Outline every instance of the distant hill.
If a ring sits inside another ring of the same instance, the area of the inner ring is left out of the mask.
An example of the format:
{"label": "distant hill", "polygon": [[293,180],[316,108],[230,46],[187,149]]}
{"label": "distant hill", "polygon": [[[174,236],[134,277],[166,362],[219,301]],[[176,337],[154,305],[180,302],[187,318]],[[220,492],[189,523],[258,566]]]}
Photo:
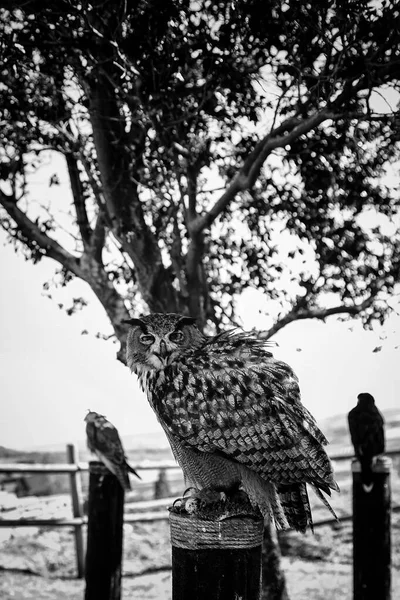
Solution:
{"label": "distant hill", "polygon": [[[160,462],[174,459],[166,437],[162,430],[158,432],[142,433],[133,435],[121,436],[125,451],[132,464],[135,465],[144,461]],[[61,443],[59,444],[53,444],[19,450],[11,449],[0,446],[0,462],[7,463],[21,462],[24,463],[62,463],[66,462],[66,449],[67,443]],[[77,443],[79,461],[85,462],[96,458],[87,450],[86,440],[82,440]]]}
{"label": "distant hill", "polygon": [[6,448],[0,445],[0,462],[8,462],[12,463],[16,462],[31,463],[52,463],[65,462],[66,458],[65,445],[63,451],[43,451],[17,450]]}
{"label": "distant hill", "polygon": [[20,452],[20,451],[7,448],[3,446],[0,446],[0,459],[2,460],[7,458],[11,458],[11,459],[16,456],[19,456]]}

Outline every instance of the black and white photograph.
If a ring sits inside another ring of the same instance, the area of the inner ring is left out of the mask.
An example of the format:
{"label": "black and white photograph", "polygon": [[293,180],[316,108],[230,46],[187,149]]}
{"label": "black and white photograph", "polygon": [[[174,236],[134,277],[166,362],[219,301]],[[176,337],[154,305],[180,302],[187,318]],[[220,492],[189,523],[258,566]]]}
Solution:
{"label": "black and white photograph", "polygon": [[0,5],[0,597],[4,600],[394,600],[400,596],[400,9],[396,0],[52,0],[1,1]]}

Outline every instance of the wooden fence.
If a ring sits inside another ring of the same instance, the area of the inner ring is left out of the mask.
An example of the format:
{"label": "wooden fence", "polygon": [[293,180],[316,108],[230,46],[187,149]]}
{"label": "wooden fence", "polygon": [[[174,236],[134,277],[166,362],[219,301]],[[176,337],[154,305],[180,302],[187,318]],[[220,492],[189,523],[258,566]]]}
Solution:
{"label": "wooden fence", "polygon": [[[87,525],[87,518],[83,512],[83,500],[81,474],[89,470],[88,463],[79,462],[76,450],[73,445],[67,445],[67,463],[40,464],[20,463],[0,463],[0,473],[19,473],[64,474],[69,475],[73,516],[69,518],[52,518],[48,519],[34,518],[24,518],[14,519],[0,518],[0,527],[73,527],[75,531],[75,537],[78,577],[83,577],[85,556],[84,550],[83,527]],[[175,496],[152,500],[130,502],[125,508],[124,523],[151,522],[158,520],[168,520],[169,515],[165,508],[173,503]],[[156,470],[160,473],[166,470],[175,470],[181,468],[173,461],[165,461],[155,464],[147,463],[134,465],[135,470],[140,471]],[[354,457],[353,453],[348,452],[329,456],[335,462],[350,460]],[[332,517],[314,522],[315,527],[337,523]],[[400,456],[400,449],[386,451],[385,456]],[[340,522],[352,521],[352,514],[340,515]],[[400,506],[394,506],[391,510],[396,511],[400,510]]]}

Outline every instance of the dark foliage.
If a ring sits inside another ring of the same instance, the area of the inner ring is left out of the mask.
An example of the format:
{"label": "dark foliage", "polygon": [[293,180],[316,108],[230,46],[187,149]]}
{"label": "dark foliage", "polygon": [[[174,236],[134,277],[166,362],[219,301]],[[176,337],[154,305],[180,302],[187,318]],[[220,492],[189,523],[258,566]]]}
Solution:
{"label": "dark foliage", "polygon": [[[235,297],[248,287],[259,289],[282,307],[268,335],[294,320],[338,314],[361,317],[366,325],[388,316],[387,300],[399,278],[399,238],[394,219],[398,217],[398,193],[381,179],[390,168],[396,169],[399,149],[399,9],[396,2],[371,3],[364,0],[309,3],[254,0],[192,2],[185,0],[44,2],[28,1],[2,3],[2,22],[0,201],[4,208],[2,225],[34,262],[47,255],[60,263],[66,280],[74,275],[88,282],[107,312],[118,338],[123,344],[126,332],[120,324],[130,310],[180,311],[217,326],[235,322]],[[63,220],[57,200],[59,173],[48,177],[55,196],[50,206],[43,207],[29,197],[29,174],[39,169],[49,150],[63,154],[71,186],[70,221]],[[74,243],[64,248],[57,240],[60,223],[74,235]]]}

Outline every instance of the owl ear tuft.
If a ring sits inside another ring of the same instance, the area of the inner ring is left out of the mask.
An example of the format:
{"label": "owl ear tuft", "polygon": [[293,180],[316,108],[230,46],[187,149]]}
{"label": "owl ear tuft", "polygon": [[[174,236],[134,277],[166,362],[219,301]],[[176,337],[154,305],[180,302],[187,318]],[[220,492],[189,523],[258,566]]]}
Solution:
{"label": "owl ear tuft", "polygon": [[124,319],[122,322],[122,323],[127,324],[133,327],[134,326],[138,326],[145,330],[147,329],[145,324],[141,319],[137,318],[133,318],[131,319]]}
{"label": "owl ear tuft", "polygon": [[179,329],[186,325],[195,325],[196,323],[196,319],[192,317],[188,317],[184,316],[185,317],[181,317],[178,322],[176,328]]}

